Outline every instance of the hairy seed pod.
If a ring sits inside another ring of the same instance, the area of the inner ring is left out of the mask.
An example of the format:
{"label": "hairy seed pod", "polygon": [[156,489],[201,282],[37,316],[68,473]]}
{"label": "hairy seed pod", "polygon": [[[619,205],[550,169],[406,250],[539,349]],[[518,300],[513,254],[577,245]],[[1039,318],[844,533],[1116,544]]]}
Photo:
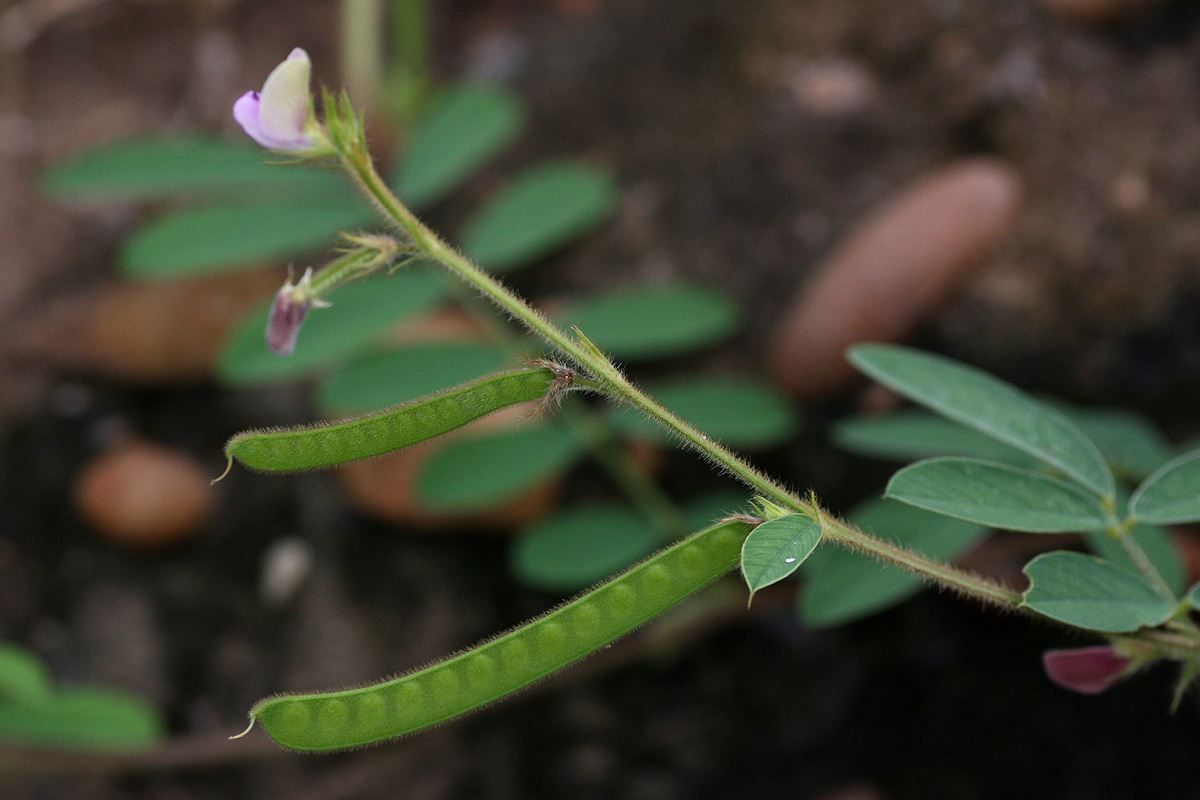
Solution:
{"label": "hairy seed pod", "polygon": [[226,455],[254,469],[275,472],[297,471],[320,468],[385,454],[439,436],[504,407],[545,397],[559,379],[551,369],[539,367],[487,377],[441,393],[374,414],[340,422],[294,428],[244,432],[231,438],[225,448]]}
{"label": "hairy seed pod", "polygon": [[717,524],[656,553],[634,567],[540,617],[441,662],[375,685],[335,692],[277,696],[258,702],[250,713],[278,743],[297,750],[320,751],[357,747],[412,733],[469,712],[519,690],[613,642],[683,600],[737,565],[741,547],[753,526],[732,518]]}

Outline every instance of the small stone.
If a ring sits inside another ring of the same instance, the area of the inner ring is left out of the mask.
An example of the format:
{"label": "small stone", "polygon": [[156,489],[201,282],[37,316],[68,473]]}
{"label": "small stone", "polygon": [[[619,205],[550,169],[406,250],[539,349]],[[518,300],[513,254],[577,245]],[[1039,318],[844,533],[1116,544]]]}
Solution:
{"label": "small stone", "polygon": [[156,444],[132,441],[118,446],[86,464],[78,477],[74,491],[74,502],[82,518],[96,533],[115,544],[138,549],[157,549],[187,541],[202,532],[212,513],[215,492],[210,483],[212,476],[187,454]]}
{"label": "small stone", "polygon": [[1113,182],[1111,189],[1111,204],[1116,210],[1128,213],[1144,212],[1149,205],[1152,198],[1152,190],[1148,181],[1144,175],[1136,172],[1127,172],[1118,176]]}
{"label": "small stone", "polygon": [[876,80],[864,67],[854,62],[840,59],[832,59],[798,65],[787,78],[787,84],[798,105],[804,110],[820,116],[845,116],[861,111],[873,101],[877,94]]}
{"label": "small stone", "polygon": [[986,251],[1011,229],[1022,202],[1022,183],[1012,167],[994,158],[970,158],[931,173],[902,189],[859,225],[818,269],[784,317],[770,351],[770,367],[777,383],[803,400],[844,389],[855,373],[844,357],[845,348],[862,341],[901,341],[947,301],[979,264]]}
{"label": "small stone", "polygon": [[282,605],[292,598],[310,574],[313,564],[313,556],[312,547],[305,541],[288,536],[271,544],[264,555],[260,587],[260,593],[265,602],[274,606]]}

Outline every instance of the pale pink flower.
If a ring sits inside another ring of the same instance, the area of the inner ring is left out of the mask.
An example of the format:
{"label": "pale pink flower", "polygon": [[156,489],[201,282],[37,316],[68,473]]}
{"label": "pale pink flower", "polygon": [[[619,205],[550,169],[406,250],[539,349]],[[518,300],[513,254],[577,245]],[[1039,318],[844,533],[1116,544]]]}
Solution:
{"label": "pale pink flower", "polygon": [[304,49],[295,48],[288,57],[271,72],[260,92],[250,91],[237,100],[233,107],[234,117],[249,136],[264,147],[278,151],[294,152],[310,150],[315,146],[314,138],[308,130],[310,103],[310,88],[311,63]]}

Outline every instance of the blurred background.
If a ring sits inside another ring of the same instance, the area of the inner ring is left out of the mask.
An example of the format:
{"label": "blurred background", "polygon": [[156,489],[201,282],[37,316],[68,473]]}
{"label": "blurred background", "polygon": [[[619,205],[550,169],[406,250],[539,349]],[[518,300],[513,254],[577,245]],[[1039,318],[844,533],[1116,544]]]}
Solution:
{"label": "blurred background", "polygon": [[[761,387],[769,433],[744,440],[753,461],[841,513],[878,494],[893,466],[835,445],[831,434],[846,417],[895,409],[899,400],[854,378],[840,353],[861,339],[912,343],[981,366],[1035,393],[1142,414],[1173,446],[1200,431],[1200,5],[1190,0],[284,0],[9,0],[0,12],[0,642],[60,690],[83,683],[116,692],[97,715],[62,712],[74,739],[27,730],[32,710],[0,707],[0,796],[23,798],[795,798],[1200,797],[1200,728],[1194,697],[1169,716],[1171,676],[1156,669],[1095,699],[1067,694],[1043,677],[1040,653],[1073,642],[1062,632],[929,592],[875,616],[826,630],[797,620],[791,583],[761,595],[749,613],[735,578],[583,664],[476,715],[400,741],[338,756],[293,756],[257,732],[230,743],[254,701],[273,692],[353,685],[426,663],[539,613],[588,583],[540,575],[520,543],[542,521],[622,493],[607,455],[584,446],[489,499],[432,507],[415,497],[424,466],[397,458],[325,473],[278,477],[237,470],[216,486],[225,439],[246,427],[295,424],[406,399],[407,387],[355,403],[339,392],[355,380],[378,386],[382,341],[404,350],[495,335],[466,299],[421,285],[398,293],[406,319],[370,328],[332,360],[277,374],[257,360],[257,313],[294,266],[319,265],[336,229],[368,224],[329,173],[310,170],[291,183],[263,172],[228,110],[297,45],[312,57],[315,85],[351,88],[384,169],[427,220],[549,312],[610,326],[607,346],[646,384],[702,373]],[[636,432],[613,440],[618,455],[689,519],[735,510],[745,497],[688,455]],[[962,558],[965,565],[1018,586],[1026,557],[1072,538],[996,535]],[[690,341],[621,339],[680,297],[680,320],[704,320]],[[1200,544],[1190,530],[1170,534],[1193,583],[1200,568]],[[571,424],[627,425],[583,404]],[[531,242],[506,239],[510,225],[549,226]],[[137,744],[104,741],[122,722]]]}

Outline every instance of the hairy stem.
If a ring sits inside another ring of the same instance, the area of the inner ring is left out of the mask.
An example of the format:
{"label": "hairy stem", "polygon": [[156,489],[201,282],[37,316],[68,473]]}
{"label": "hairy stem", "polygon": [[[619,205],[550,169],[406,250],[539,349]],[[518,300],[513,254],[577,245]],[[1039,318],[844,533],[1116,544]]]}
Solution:
{"label": "hairy stem", "polygon": [[[1021,594],[989,579],[929,559],[869,535],[823,512],[815,502],[801,498],[773,480],[657,403],[631,383],[611,361],[578,331],[574,337],[560,330],[504,286],[453,249],[416,218],[390,191],[374,168],[364,145],[342,154],[346,169],[385,215],[389,224],[407,236],[415,248],[468,283],[494,304],[554,347],[588,373],[601,392],[634,406],[721,469],[733,475],[762,496],[788,509],[820,518],[826,537],[844,546],[890,562],[939,585],[1003,608],[1023,610]],[[1145,631],[1129,637],[1151,642],[1162,649],[1195,657],[1200,654],[1200,643],[1193,637],[1156,631]]]}
{"label": "hairy stem", "polygon": [[[608,475],[610,479],[634,506],[650,519],[664,541],[672,541],[689,533],[683,513],[632,455],[624,450],[606,421],[598,411],[572,401],[567,397],[558,415],[573,433],[585,444],[591,457]],[[493,340],[513,359],[524,355],[525,351],[511,327],[501,324],[489,307],[483,307],[481,298],[467,294],[465,287],[459,284],[456,298],[469,315],[490,333]],[[600,387],[588,386],[600,392]]]}

